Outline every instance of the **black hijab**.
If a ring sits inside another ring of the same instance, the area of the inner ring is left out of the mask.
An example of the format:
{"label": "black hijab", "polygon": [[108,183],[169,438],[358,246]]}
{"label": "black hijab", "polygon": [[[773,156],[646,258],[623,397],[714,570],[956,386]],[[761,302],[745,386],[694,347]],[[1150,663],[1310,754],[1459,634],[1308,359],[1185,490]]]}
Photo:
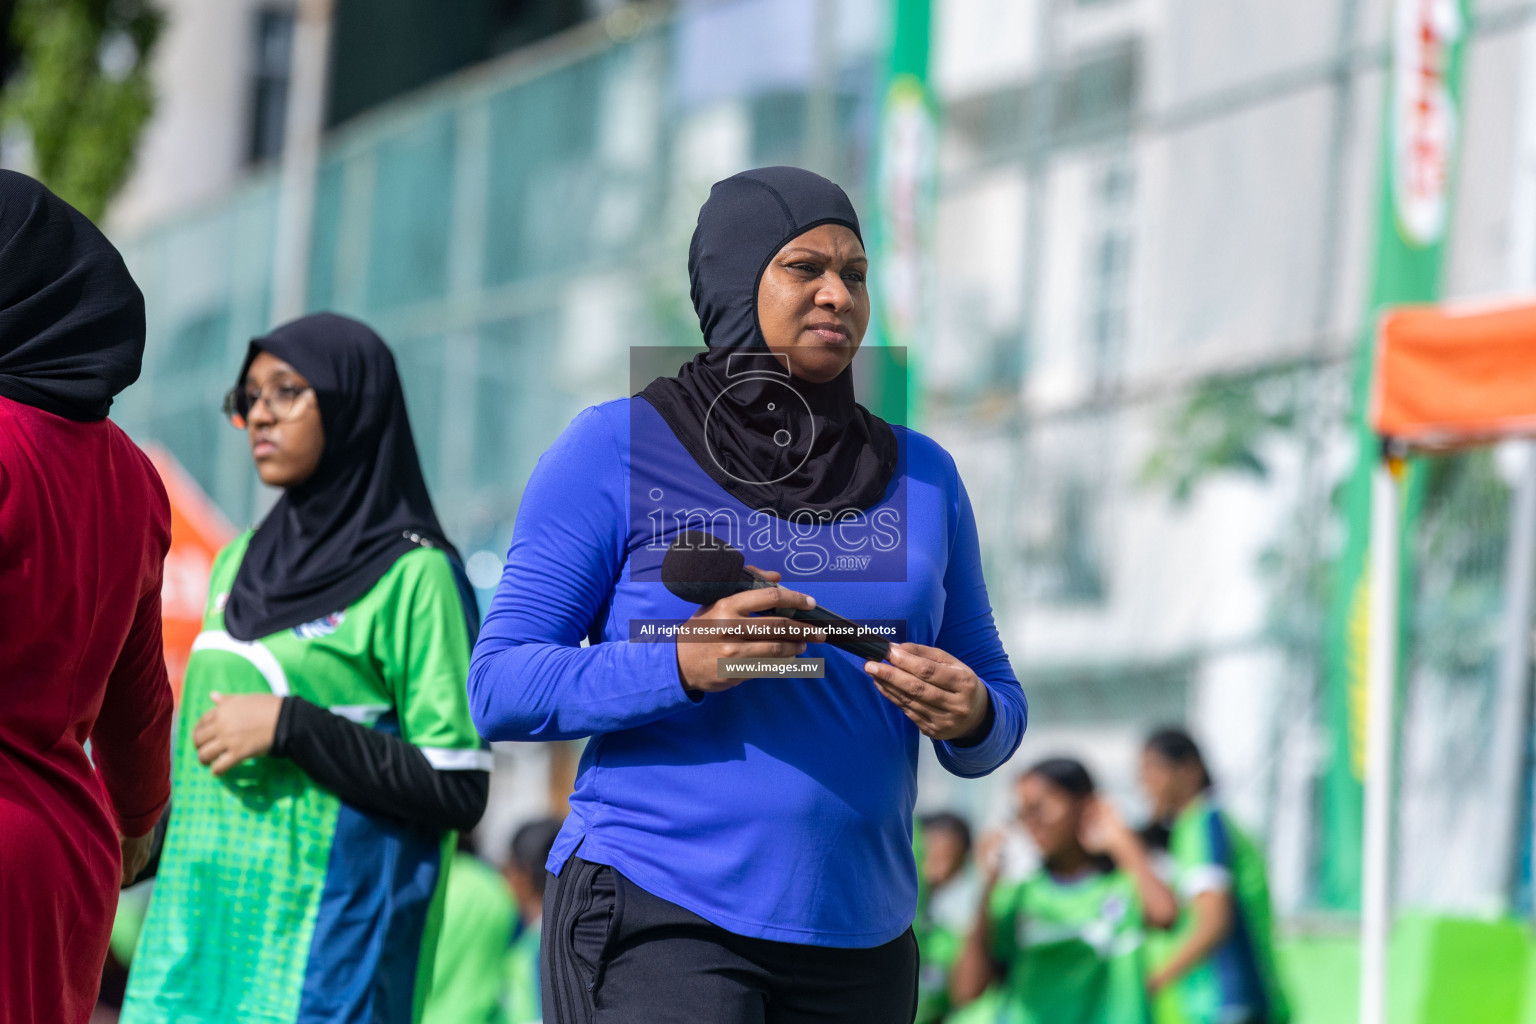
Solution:
{"label": "black hijab", "polygon": [[17,172],[0,169],[0,395],[79,422],[105,419],[115,395],[139,378],[146,336],[144,302],[119,253],[86,217],[35,180]]}
{"label": "black hijab", "polygon": [[367,594],[403,553],[422,545],[442,548],[456,559],[435,514],[421,470],[394,358],[385,343],[367,325],[335,314],[323,313],[302,317],[252,341],[236,382],[242,387],[251,363],[262,350],[290,364],[312,384],[326,437],[320,462],[308,481],[286,490],[255,532],[236,574],[225,609],[226,630],[238,640],[253,640],[339,611]]}
{"label": "black hijab", "polygon": [[[657,378],[641,392],[708,476],[749,507],[789,519],[807,509],[821,520],[846,510],[864,510],[880,502],[897,464],[897,443],[892,427],[855,402],[851,365],[831,381],[821,384],[785,376],[781,362],[770,353],[757,320],[757,286],[770,261],[786,243],[816,226],[839,223],[860,236],[857,214],[843,189],[819,175],[794,167],[770,167],[742,172],[715,184],[699,215],[689,252],[691,295],[708,348],[672,377]],[[732,371],[748,366],[769,372],[732,384]]]}

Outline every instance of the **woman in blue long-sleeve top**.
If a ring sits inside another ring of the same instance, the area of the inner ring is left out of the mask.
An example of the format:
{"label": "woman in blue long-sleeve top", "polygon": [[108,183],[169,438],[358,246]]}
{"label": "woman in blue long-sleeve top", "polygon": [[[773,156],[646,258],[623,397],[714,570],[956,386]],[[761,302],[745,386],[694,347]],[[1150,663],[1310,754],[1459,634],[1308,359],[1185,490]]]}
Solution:
{"label": "woman in blue long-sleeve top", "polygon": [[[504,574],[474,651],[469,687],[475,723],[493,741],[588,738],[566,824],[550,856],[544,920],[544,1011],[549,1022],[697,1020],[715,1022],[910,1021],[915,1008],[916,948],[911,932],[918,887],[910,840],[919,736],[929,736],[943,766],[963,778],[987,774],[1012,756],[1024,733],[1028,706],[997,635],[982,575],[976,522],[952,458],[930,438],[874,417],[854,401],[851,364],[868,323],[867,264],[855,212],[841,188],[815,174],[782,166],[745,172],[716,184],[701,213],[688,258],[692,292],[708,351],[633,397],[585,409],[541,459],[524,494]],[[704,529],[743,551],[778,587],[737,593],[703,608],[685,603],[659,581],[662,558],[681,531]],[[904,635],[879,664],[797,634],[772,610],[817,604]],[[802,655],[825,658],[825,678],[722,678],[718,658]],[[769,630],[706,641],[670,641],[665,626],[689,619]]]}

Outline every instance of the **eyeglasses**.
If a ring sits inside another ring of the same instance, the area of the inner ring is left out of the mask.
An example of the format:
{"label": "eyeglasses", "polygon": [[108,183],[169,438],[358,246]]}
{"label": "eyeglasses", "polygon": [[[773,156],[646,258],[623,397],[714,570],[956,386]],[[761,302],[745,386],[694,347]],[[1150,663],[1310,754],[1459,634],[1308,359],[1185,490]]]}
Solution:
{"label": "eyeglasses", "polygon": [[251,411],[259,401],[264,401],[274,418],[281,420],[289,417],[301,395],[314,390],[309,386],[297,386],[290,384],[283,384],[267,389],[254,389],[238,386],[232,388],[225,394],[222,405],[223,413],[236,428],[244,429]]}

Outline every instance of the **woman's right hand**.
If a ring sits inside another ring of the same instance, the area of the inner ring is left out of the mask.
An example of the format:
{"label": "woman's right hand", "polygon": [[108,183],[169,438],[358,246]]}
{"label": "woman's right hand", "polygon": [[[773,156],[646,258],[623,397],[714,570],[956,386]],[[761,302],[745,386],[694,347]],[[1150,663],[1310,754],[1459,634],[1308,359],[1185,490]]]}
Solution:
{"label": "woman's right hand", "polygon": [[[734,622],[752,622],[753,635],[727,636],[718,641],[679,640],[676,645],[679,676],[685,690],[691,693],[721,692],[744,682],[745,678],[723,678],[717,673],[720,658],[771,658],[794,657],[804,653],[809,642],[824,642],[824,635],[816,628],[788,618],[760,614],[776,608],[813,609],[816,601],[808,595],[778,586],[740,592],[698,609],[688,622],[691,626],[706,620],[713,626],[727,628]],[[754,569],[759,575],[775,583],[782,577],[777,572]]]}
{"label": "woman's right hand", "polygon": [[120,848],[122,857],[121,888],[129,886],[149,862],[153,851],[154,829],[138,837],[120,836]]}
{"label": "woman's right hand", "polygon": [[1093,796],[1084,808],[1079,841],[1089,853],[1107,855],[1118,863],[1126,858],[1139,841],[1134,832],[1127,826],[1113,807],[1101,797]]}

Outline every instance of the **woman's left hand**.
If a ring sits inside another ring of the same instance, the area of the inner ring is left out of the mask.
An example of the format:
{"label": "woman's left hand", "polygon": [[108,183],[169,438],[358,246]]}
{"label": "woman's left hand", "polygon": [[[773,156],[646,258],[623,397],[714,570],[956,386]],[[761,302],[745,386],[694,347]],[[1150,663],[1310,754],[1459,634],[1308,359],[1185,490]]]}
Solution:
{"label": "woman's left hand", "polygon": [[198,720],[192,735],[200,763],[210,766],[213,775],[221,775],[246,759],[266,755],[273,744],[282,698],[273,694],[249,694],[227,695],[212,693],[212,699],[215,706]]}
{"label": "woman's left hand", "polygon": [[979,727],[985,718],[990,699],[986,687],[970,668],[942,650],[913,643],[892,644],[886,662],[866,662],[863,669],[873,677],[882,694],[896,704],[924,735],[939,740],[950,740],[966,736]]}

